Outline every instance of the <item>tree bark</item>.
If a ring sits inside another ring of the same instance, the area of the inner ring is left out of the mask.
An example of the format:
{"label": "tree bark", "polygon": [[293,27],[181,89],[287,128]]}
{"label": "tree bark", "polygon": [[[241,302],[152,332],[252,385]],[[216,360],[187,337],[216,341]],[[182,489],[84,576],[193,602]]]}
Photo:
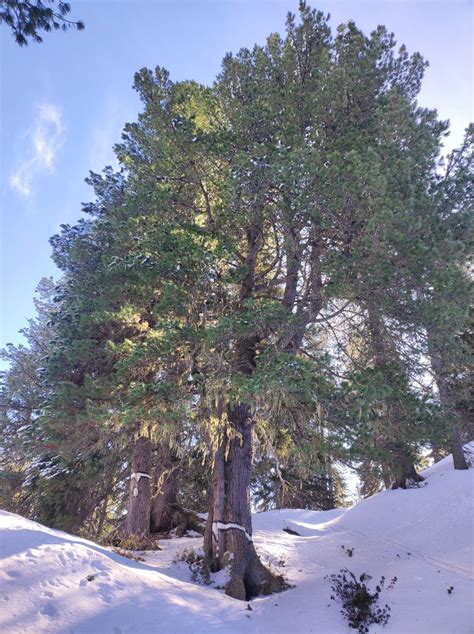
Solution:
{"label": "tree bark", "polygon": [[155,493],[151,502],[150,529],[151,533],[160,532],[168,532],[177,527],[182,521],[182,515],[179,511],[177,503],[178,487],[178,471],[177,467],[178,461],[175,452],[170,448],[168,444],[163,444],[159,446],[157,453],[157,461],[155,489]]}
{"label": "tree bark", "polygon": [[461,431],[458,425],[454,422],[451,426],[451,433],[450,442],[453,459],[454,469],[457,470],[465,470],[469,468],[466,459],[463,448],[462,435]]}
{"label": "tree bark", "polygon": [[124,529],[125,537],[146,541],[149,533],[151,489],[150,484],[151,452],[151,443],[148,437],[140,436],[134,444],[131,465],[131,470],[128,511]]}
{"label": "tree bark", "polygon": [[410,462],[411,463],[401,463],[401,469],[400,476],[396,479],[392,485],[392,489],[399,489],[397,488],[407,489],[410,483],[417,483],[421,482],[425,480],[425,478],[419,474],[417,472],[414,465]]}
{"label": "tree bark", "polygon": [[249,494],[252,454],[252,430],[253,426],[250,415],[250,407],[246,404],[241,404],[228,408],[228,419],[231,431],[221,442],[214,456],[214,462],[212,475],[211,500],[205,535],[205,550],[213,572],[230,565],[230,577],[225,590],[226,594],[237,599],[248,600],[256,596],[279,591],[287,587],[282,577],[274,575],[261,562],[256,552],[252,539],[252,529]]}

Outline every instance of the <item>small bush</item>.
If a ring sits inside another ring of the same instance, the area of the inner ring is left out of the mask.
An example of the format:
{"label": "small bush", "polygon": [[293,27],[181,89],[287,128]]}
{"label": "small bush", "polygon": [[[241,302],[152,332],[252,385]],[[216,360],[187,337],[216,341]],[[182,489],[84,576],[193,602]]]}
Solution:
{"label": "small bush", "polygon": [[[339,602],[342,606],[341,614],[347,619],[350,627],[357,630],[361,634],[368,633],[370,624],[379,624],[385,627],[390,617],[390,608],[386,603],[384,607],[377,606],[377,602],[385,584],[385,577],[381,577],[379,584],[375,588],[375,592],[371,592],[366,583],[373,578],[365,572],[357,579],[353,573],[346,569],[341,569],[339,573],[324,577],[330,582],[333,593],[331,600]],[[395,576],[386,589],[393,588],[397,580]]]}
{"label": "small bush", "polygon": [[347,548],[343,545],[341,545],[341,547],[343,550],[350,558],[353,557],[354,552],[354,548],[347,547]]}
{"label": "small bush", "polygon": [[191,548],[189,549],[185,549],[177,554],[175,561],[182,561],[188,564],[188,566],[191,572],[191,577],[192,581],[201,585],[210,585],[211,583],[210,571],[209,566],[203,553],[202,553]]}

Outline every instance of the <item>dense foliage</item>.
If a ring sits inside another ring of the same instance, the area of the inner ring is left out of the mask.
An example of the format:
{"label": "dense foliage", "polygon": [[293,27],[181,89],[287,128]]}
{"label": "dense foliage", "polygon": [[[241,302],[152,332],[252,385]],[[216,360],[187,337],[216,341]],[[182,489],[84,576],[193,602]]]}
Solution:
{"label": "dense foliage", "polygon": [[[463,469],[462,442],[468,438],[468,355],[472,340],[468,317],[470,286],[467,267],[472,205],[472,128],[468,128],[463,146],[441,162],[440,155],[448,124],[416,102],[426,64],[419,54],[409,55],[382,26],[366,37],[351,21],[332,34],[326,16],[300,3],[299,19],[289,15],[285,39],[273,33],[265,45],[224,57],[222,71],[211,88],[192,82],[172,82],[164,69],[139,71],[134,82],[144,107],[135,123],[127,124],[115,150],[120,168],[89,176],[96,199],[84,207],[85,217],[52,238],[53,258],[63,273],[46,308],[39,304],[39,316],[26,333],[29,347],[10,347],[4,353],[12,364],[3,379],[2,457],[9,481],[5,504],[14,509],[29,495],[28,514],[54,525],[102,534],[112,527],[120,533],[131,471],[128,519],[139,502],[151,510],[151,526],[164,526],[163,513],[174,526],[190,519],[182,509],[209,510],[205,547],[213,569],[223,566],[222,552],[233,552],[235,562],[228,592],[242,599],[277,588],[279,583],[259,564],[250,541],[249,486],[257,509],[279,507],[330,508],[344,501],[344,468],[356,469],[366,495],[391,485],[405,487],[420,479],[416,471],[422,451],[430,447],[437,458],[452,447]],[[137,478],[138,464],[151,465],[151,472]],[[143,437],[150,456],[136,454]]]}

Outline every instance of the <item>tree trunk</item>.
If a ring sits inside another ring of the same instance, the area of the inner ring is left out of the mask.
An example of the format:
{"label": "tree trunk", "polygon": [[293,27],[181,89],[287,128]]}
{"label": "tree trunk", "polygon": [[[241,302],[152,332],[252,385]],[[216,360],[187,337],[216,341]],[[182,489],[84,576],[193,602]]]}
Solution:
{"label": "tree trunk", "polygon": [[205,550],[213,572],[230,565],[230,577],[225,590],[226,594],[237,599],[248,600],[256,596],[282,590],[287,586],[282,577],[272,574],[262,563],[257,554],[253,543],[249,494],[252,454],[252,422],[250,416],[250,408],[246,403],[228,409],[228,419],[232,434],[221,442],[214,456],[211,492],[211,501],[205,535]]}
{"label": "tree trunk", "polygon": [[95,535],[97,539],[99,536],[100,538],[107,515],[107,509],[109,498],[109,493],[107,493],[104,499],[100,512],[99,516],[99,520]]}
{"label": "tree trunk", "polygon": [[434,373],[441,403],[443,407],[445,414],[450,417],[451,421],[450,427],[451,431],[450,438],[450,446],[453,458],[454,469],[459,470],[465,470],[469,468],[464,454],[461,430],[457,423],[458,415],[455,409],[451,392],[445,372],[442,358],[435,350],[431,350],[431,363]]}
{"label": "tree trunk", "polygon": [[180,513],[177,505],[178,483],[178,471],[177,467],[178,461],[175,452],[170,448],[168,444],[162,444],[158,449],[157,455],[156,486],[155,494],[151,503],[150,530],[152,533],[159,532],[168,532],[180,525],[182,521],[182,513]]}
{"label": "tree trunk", "polygon": [[432,450],[431,453],[434,463],[436,463],[446,457],[447,453],[447,451],[446,451],[437,444],[432,442],[431,446]]}
{"label": "tree trunk", "polygon": [[466,459],[463,448],[462,436],[461,431],[458,425],[453,421],[451,428],[451,435],[450,442],[453,459],[454,469],[459,470],[464,470],[468,469],[468,465]]}
{"label": "tree trunk", "polygon": [[128,511],[124,529],[126,538],[132,538],[146,542],[149,533],[151,492],[150,483],[151,451],[151,443],[148,437],[141,436],[134,444],[131,465],[131,470]]}
{"label": "tree trunk", "polygon": [[425,478],[419,474],[417,472],[412,462],[406,463],[402,462],[400,468],[400,474],[392,485],[392,489],[399,489],[397,488],[407,489],[410,483],[417,483],[421,482],[425,480]]}

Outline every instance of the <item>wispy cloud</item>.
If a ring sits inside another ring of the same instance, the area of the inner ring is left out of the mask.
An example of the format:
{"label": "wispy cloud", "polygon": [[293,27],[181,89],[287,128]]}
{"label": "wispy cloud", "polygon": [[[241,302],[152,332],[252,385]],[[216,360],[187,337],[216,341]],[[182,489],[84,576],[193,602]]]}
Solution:
{"label": "wispy cloud", "polygon": [[25,150],[25,158],[11,175],[10,180],[11,187],[25,196],[30,196],[33,179],[43,171],[53,172],[55,159],[65,140],[65,130],[60,109],[50,104],[42,104],[37,107],[34,122],[26,136],[28,146]]}

